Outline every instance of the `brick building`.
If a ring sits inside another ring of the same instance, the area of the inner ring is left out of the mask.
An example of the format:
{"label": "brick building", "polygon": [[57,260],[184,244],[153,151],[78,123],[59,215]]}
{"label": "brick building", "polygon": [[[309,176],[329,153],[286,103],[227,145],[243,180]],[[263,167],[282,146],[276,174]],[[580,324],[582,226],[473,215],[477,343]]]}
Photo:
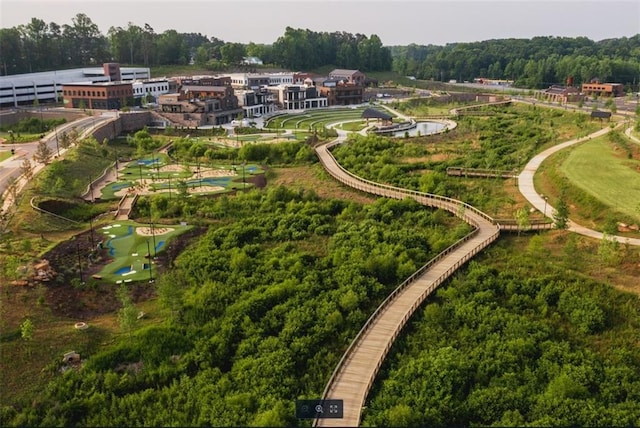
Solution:
{"label": "brick building", "polygon": [[595,95],[600,96],[615,97],[624,96],[624,85],[619,83],[606,83],[593,82],[582,84],[582,92],[586,95]]}
{"label": "brick building", "polygon": [[67,108],[76,108],[99,109],[109,110],[114,109],[121,109],[122,107],[134,105],[133,87],[131,82],[101,82],[95,83],[86,82],[82,83],[67,83],[62,85],[63,104]]}

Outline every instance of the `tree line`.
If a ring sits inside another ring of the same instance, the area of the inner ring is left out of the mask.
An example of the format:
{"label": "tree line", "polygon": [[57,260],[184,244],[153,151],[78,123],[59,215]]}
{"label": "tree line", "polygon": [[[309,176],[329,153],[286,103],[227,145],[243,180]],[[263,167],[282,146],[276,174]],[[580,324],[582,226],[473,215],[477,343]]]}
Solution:
{"label": "tree line", "polygon": [[285,33],[272,44],[240,43],[229,42],[197,33],[180,33],[172,29],[157,34],[149,24],[140,26],[130,22],[126,27],[110,27],[105,35],[87,15],[80,13],[73,18],[71,24],[48,23],[38,18],[32,18],[29,23],[10,28],[0,28],[0,51],[2,55],[0,66],[0,74],[5,75],[96,65],[108,62],[146,66],[195,64],[213,71],[241,64],[245,56],[258,56],[266,63],[295,70],[306,70],[329,64],[344,68],[360,69],[364,71],[390,70],[392,62],[390,48],[383,47],[380,38],[376,35],[368,36],[343,32],[317,32],[287,27]]}
{"label": "tree line", "polygon": [[640,33],[631,37],[614,38],[595,42],[585,37],[535,37],[531,39],[501,39],[467,43],[454,43],[443,46],[411,44],[407,46],[394,46],[390,48],[393,56],[393,70],[403,75],[412,75],[421,79],[470,81],[478,77],[514,80],[517,87],[544,88],[556,83],[565,84],[568,78],[572,76],[574,84],[585,83],[596,77],[602,81],[623,83],[636,92],[640,78]]}

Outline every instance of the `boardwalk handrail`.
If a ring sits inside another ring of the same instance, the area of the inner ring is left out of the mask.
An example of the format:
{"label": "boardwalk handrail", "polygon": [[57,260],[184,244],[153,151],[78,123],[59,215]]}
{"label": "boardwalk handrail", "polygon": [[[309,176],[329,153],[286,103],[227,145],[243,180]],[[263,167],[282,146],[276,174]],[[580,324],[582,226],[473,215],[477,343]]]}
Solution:
{"label": "boardwalk handrail", "polygon": [[[490,216],[469,204],[452,198],[424,192],[401,188],[371,181],[360,177],[347,170],[339,164],[329,149],[340,143],[338,139],[323,146],[316,147],[316,150],[321,150],[325,147],[327,152],[341,171],[354,179],[357,183],[352,183],[342,179],[343,178],[332,174],[330,170],[325,164],[324,160],[320,158],[321,162],[327,171],[335,178],[341,182],[359,190],[366,190],[361,187],[357,187],[358,182],[370,186],[381,189],[385,189],[400,194],[412,197],[419,202],[421,202],[420,198],[432,199],[432,202],[422,204],[438,208],[442,208],[451,212],[465,221],[469,220],[466,215],[466,211],[468,210],[490,222],[496,225],[496,221]],[[387,194],[368,191],[366,192],[389,197]],[[477,227],[478,226],[473,220],[472,224]]]}
{"label": "boardwalk handrail", "polygon": [[[402,291],[419,277],[434,264],[456,249],[460,245],[470,239],[478,233],[478,228],[474,230],[448,247],[426,263],[398,286],[394,290],[378,307],[368,319],[352,341],[347,349],[338,363],[325,387],[322,396],[325,400],[335,378],[342,368],[344,362],[348,357],[353,349],[371,325],[386,308],[389,303]],[[434,289],[444,281],[454,271],[468,260],[471,256],[467,255],[461,262],[456,263],[455,268],[449,269],[434,282],[433,289],[431,288],[414,304],[410,313],[414,311]],[[498,228],[495,233],[480,246],[483,248],[495,239],[499,234]],[[395,339],[402,328],[406,323],[407,319],[404,319],[400,326],[394,334],[391,344]],[[373,376],[374,379],[380,366],[380,364]],[[384,354],[388,353],[388,348]],[[380,363],[384,360],[384,355]],[[366,390],[370,389],[370,384]],[[475,251],[472,255],[476,255]]]}
{"label": "boardwalk handrail", "polygon": [[[462,244],[475,236],[480,231],[480,225],[475,217],[468,215],[468,211],[496,226],[494,232],[487,238],[466,254],[444,273],[439,276],[414,302],[394,331],[366,385],[365,398],[368,393],[383,362],[392,345],[409,318],[428,296],[456,270],[497,238],[500,233],[500,228],[495,220],[483,212],[470,205],[458,200],[437,195],[405,189],[378,183],[362,178],[348,171],[339,164],[329,149],[340,143],[340,139],[316,148],[321,162],[326,171],[339,181],[353,188],[382,196],[398,198],[405,196],[411,197],[421,204],[448,210],[474,227],[473,231],[453,244],[430,260],[399,285],[378,307],[365,323],[350,344],[332,373],[323,391],[322,398],[326,399],[335,381],[362,337],[368,332],[371,326],[395,299],[398,295],[436,263],[455,250]],[[331,171],[325,159],[320,155],[321,151],[325,152],[341,172],[352,179],[347,179]],[[318,419],[315,419],[314,426],[318,425]]]}

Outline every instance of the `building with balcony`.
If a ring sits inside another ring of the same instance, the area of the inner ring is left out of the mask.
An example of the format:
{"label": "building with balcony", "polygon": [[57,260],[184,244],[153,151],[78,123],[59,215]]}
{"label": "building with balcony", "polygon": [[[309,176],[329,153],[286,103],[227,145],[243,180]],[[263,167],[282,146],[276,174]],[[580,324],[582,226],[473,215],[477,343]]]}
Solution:
{"label": "building with balcony", "polygon": [[301,110],[319,108],[325,108],[329,106],[327,98],[320,95],[315,87],[303,85],[280,85],[276,86],[271,86],[266,89],[274,95],[275,101],[282,110]]}
{"label": "building with balcony", "polygon": [[158,96],[159,114],[174,124],[185,126],[220,125],[230,122],[243,114],[243,109],[239,107],[238,99],[231,84],[231,78],[227,76],[195,76],[191,77],[181,77],[173,79],[173,83],[169,81],[169,86],[175,85],[175,92]]}
{"label": "building with balcony", "polygon": [[347,105],[360,104],[363,102],[364,86],[344,82],[344,80],[340,79],[328,78],[325,77],[321,78],[317,78],[313,80],[314,84],[317,89],[319,96],[327,98],[328,106],[341,105]]}
{"label": "building with balcony", "polygon": [[239,106],[242,108],[244,117],[257,117],[261,115],[272,113],[275,111],[276,106],[274,100],[274,94],[266,90],[241,90],[235,91]]}
{"label": "building with balcony", "polygon": [[365,86],[366,75],[358,70],[340,69],[335,69],[328,74],[329,78],[341,81],[354,85]]}

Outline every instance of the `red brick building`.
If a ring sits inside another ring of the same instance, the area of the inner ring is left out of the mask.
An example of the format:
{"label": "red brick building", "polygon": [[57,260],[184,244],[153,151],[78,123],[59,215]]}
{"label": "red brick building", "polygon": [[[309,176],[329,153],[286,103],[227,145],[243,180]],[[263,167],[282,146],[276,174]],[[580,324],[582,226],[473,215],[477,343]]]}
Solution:
{"label": "red brick building", "polygon": [[624,96],[624,85],[619,83],[596,83],[586,83],[582,84],[582,92],[586,95],[608,96],[608,97],[612,96],[615,97]]}
{"label": "red brick building", "polygon": [[64,106],[67,108],[80,108],[109,110],[114,109],[120,109],[126,106],[132,106],[134,103],[132,83],[122,82],[99,82],[97,83],[73,83],[63,84],[62,89]]}

